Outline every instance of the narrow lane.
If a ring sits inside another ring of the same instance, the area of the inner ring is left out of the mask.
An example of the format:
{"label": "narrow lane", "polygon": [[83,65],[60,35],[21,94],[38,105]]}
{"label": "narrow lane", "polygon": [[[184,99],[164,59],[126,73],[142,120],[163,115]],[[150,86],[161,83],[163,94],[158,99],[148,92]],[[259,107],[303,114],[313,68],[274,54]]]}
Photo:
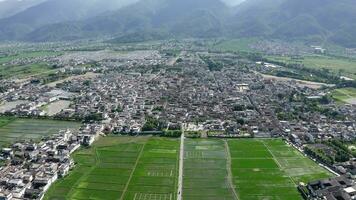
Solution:
{"label": "narrow lane", "polygon": [[184,130],[182,127],[182,132],[180,145],[180,149],[179,164],[179,172],[178,183],[177,200],[182,200],[183,180],[183,170],[184,152]]}

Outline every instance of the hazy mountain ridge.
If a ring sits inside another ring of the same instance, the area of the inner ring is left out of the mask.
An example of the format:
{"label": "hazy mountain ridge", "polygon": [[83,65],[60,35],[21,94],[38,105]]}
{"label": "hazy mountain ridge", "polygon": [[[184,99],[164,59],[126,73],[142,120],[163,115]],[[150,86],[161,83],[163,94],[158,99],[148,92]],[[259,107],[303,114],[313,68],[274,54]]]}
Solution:
{"label": "hazy mountain ridge", "polygon": [[[111,13],[99,16],[82,21],[77,22],[63,23],[46,26],[27,35],[26,39],[36,41],[46,40],[50,38],[54,39],[55,33],[62,32],[55,40],[61,40],[63,36],[72,35],[74,39],[76,36],[81,37],[94,37],[100,35],[115,35],[121,37],[127,34],[134,34],[138,32],[146,32],[161,31],[184,37],[199,37],[216,36],[222,33],[222,29],[226,16],[229,12],[229,8],[225,4],[218,0],[197,0],[193,1],[189,0],[145,0]],[[72,27],[73,30],[67,29],[68,33],[63,33],[63,27]]]}
{"label": "hazy mountain ridge", "polygon": [[31,7],[46,1],[47,0],[2,0],[4,1],[0,1],[0,19],[3,18],[9,17],[21,12]]}
{"label": "hazy mountain ridge", "polygon": [[[345,41],[337,41],[336,38],[340,38],[340,33],[347,35],[352,35],[356,36],[356,31],[349,28],[355,25],[356,13],[356,5],[353,0],[340,0],[336,1],[332,0],[273,0],[250,0],[237,7],[234,15],[230,20],[229,28],[235,37],[240,36],[246,36],[253,33],[245,31],[251,23],[242,24],[245,21],[252,21],[259,22],[263,33],[261,36],[281,38],[284,39],[301,39],[313,41],[329,41],[336,42],[345,46],[356,46],[356,38],[352,39],[349,37],[346,42],[346,38],[343,38]],[[236,22],[235,19],[241,19]]]}
{"label": "hazy mountain ridge", "polygon": [[[113,9],[115,5],[105,11],[105,3],[99,4],[103,0],[62,0],[59,4],[63,7],[70,2],[73,8],[63,13],[59,10],[51,7],[47,8],[42,4],[55,6],[57,0],[48,0],[48,1],[9,18],[0,20],[0,39],[23,39],[33,41],[61,40],[78,39],[89,37],[114,36],[125,40],[141,36],[145,38],[156,38],[160,35],[173,37],[234,37],[257,36],[290,40],[319,41],[317,42],[330,41],[346,46],[356,46],[356,21],[356,4],[351,0],[248,0],[234,7],[228,5],[219,0],[143,0],[120,9]],[[94,6],[83,6],[83,1],[92,1]],[[38,12],[39,8],[47,10],[43,13]],[[116,0],[106,0],[110,5]]]}
{"label": "hazy mountain ridge", "polygon": [[46,0],[46,1],[31,7],[10,17],[6,18],[0,20],[0,39],[23,39],[23,37],[33,31],[40,29],[44,26],[68,21],[83,20],[100,15],[101,14],[108,11],[113,11],[118,9],[133,1],[131,0],[123,0],[119,1],[115,0]]}

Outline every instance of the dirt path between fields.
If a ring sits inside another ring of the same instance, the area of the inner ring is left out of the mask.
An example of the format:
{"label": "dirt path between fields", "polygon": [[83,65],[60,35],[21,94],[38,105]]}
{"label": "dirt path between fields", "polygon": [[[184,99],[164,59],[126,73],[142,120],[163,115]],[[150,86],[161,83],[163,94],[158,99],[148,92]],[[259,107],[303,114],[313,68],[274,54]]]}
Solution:
{"label": "dirt path between fields", "polygon": [[227,180],[230,188],[234,196],[234,198],[235,200],[239,200],[239,198],[234,186],[232,176],[233,178],[231,167],[232,163],[231,159],[230,150],[228,144],[226,140],[224,140],[226,155],[227,159],[226,162],[227,176]]}
{"label": "dirt path between fields", "polygon": [[121,196],[120,200],[124,200],[124,198],[130,183],[134,173],[141,157],[143,153],[145,145],[147,144],[145,143],[142,147],[139,154],[137,158],[134,166],[127,182]]}

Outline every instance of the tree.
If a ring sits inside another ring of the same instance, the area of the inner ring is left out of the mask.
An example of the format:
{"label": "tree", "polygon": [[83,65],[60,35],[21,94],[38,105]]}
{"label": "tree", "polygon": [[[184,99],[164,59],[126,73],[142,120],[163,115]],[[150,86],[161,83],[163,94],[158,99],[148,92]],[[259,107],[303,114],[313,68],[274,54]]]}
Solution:
{"label": "tree", "polygon": [[90,80],[85,80],[83,83],[83,85],[88,86],[92,83],[91,82]]}
{"label": "tree", "polygon": [[180,130],[168,130],[170,131],[165,131],[164,134],[164,136],[169,137],[180,137],[182,133],[182,131]]}
{"label": "tree", "polygon": [[241,125],[244,125],[245,124],[245,120],[243,118],[239,118],[238,120],[237,118],[237,123]]}
{"label": "tree", "polygon": [[336,155],[335,156],[335,161],[338,162],[344,162],[349,161],[350,157],[349,156],[346,152],[342,151],[338,151]]}
{"label": "tree", "polygon": [[235,106],[234,104],[233,110],[236,111],[242,111],[246,110],[246,109],[245,105],[236,104]]}
{"label": "tree", "polygon": [[98,113],[92,113],[90,114],[86,116],[85,116],[84,120],[85,122],[94,121],[102,121],[103,119],[103,118],[102,114]]}
{"label": "tree", "polygon": [[326,96],[324,96],[318,101],[322,104],[329,104],[331,100],[330,99],[329,97],[325,95]]}
{"label": "tree", "polygon": [[162,122],[159,120],[153,117],[149,116],[147,118],[146,116],[146,121],[142,129],[144,131],[157,131],[161,130],[163,126],[163,122]]}

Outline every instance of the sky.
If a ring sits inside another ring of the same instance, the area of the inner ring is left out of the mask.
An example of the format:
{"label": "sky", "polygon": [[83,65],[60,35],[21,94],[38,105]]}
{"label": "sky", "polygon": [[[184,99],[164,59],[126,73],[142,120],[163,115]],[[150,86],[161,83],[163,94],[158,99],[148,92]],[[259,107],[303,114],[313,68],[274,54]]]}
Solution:
{"label": "sky", "polygon": [[[230,5],[236,5],[241,2],[245,0],[221,0],[223,1]],[[25,1],[23,0],[0,0],[0,2],[3,1]]]}
{"label": "sky", "polygon": [[23,1],[30,1],[28,0],[0,0],[0,2],[7,1],[20,1],[18,2]]}
{"label": "sky", "polygon": [[221,0],[230,5],[236,5],[246,0]]}

